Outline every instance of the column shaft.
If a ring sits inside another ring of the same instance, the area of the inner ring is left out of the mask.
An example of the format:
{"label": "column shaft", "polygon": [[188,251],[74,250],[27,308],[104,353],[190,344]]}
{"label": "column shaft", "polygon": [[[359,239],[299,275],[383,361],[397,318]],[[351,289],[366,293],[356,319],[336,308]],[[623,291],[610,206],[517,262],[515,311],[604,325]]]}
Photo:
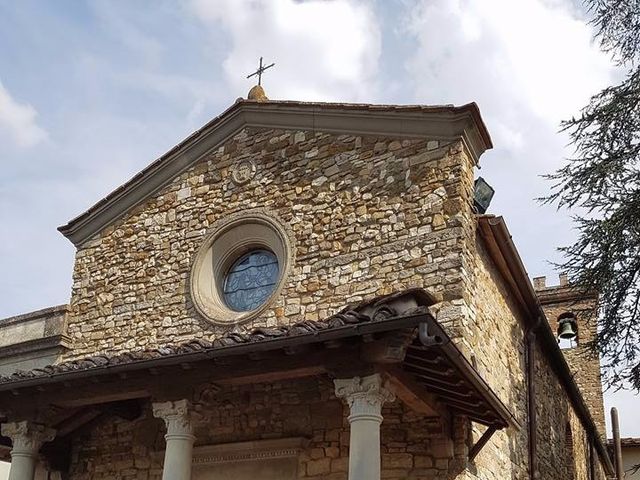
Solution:
{"label": "column shaft", "polygon": [[11,462],[8,480],[34,480],[37,459],[37,455],[19,454],[12,452],[11,455]]}
{"label": "column shaft", "polygon": [[349,480],[372,479],[380,479],[381,472],[380,437],[380,425],[382,418],[379,420],[350,420],[350,440],[349,471]]}
{"label": "column shaft", "polygon": [[178,438],[178,436],[166,435],[166,448],[162,480],[191,480],[192,455],[193,445],[195,437],[191,436],[185,436]]}
{"label": "column shaft", "polygon": [[11,438],[13,446],[11,453],[11,463],[9,475],[9,480],[34,480],[39,450],[43,443],[53,440],[55,434],[54,430],[47,428],[42,425],[35,424],[25,421],[8,423],[2,425],[2,434],[7,437]]}
{"label": "column shaft", "polygon": [[162,480],[191,480],[192,455],[195,438],[192,432],[192,426],[189,411],[189,405],[186,399],[178,401],[170,402],[153,403],[153,408],[154,416],[162,418],[167,426],[167,434],[165,435],[166,445]]}
{"label": "column shaft", "polygon": [[388,401],[393,401],[395,397],[391,391],[383,387],[380,376],[376,374],[367,377],[335,380],[336,396],[340,398],[345,398],[350,408],[350,414],[348,418],[350,425],[349,467],[349,480],[379,480],[381,475],[380,434],[380,426],[383,418],[381,414],[382,405]]}

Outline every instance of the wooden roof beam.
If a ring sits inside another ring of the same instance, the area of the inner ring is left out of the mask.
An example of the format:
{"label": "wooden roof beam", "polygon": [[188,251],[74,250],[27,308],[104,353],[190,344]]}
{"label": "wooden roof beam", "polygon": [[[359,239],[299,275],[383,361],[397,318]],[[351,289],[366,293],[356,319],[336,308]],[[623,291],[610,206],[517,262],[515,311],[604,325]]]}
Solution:
{"label": "wooden roof beam", "polygon": [[427,391],[407,374],[400,369],[392,366],[393,367],[379,367],[379,370],[383,377],[390,385],[398,398],[410,408],[414,411],[432,417],[443,417],[445,410],[438,402],[435,396]]}

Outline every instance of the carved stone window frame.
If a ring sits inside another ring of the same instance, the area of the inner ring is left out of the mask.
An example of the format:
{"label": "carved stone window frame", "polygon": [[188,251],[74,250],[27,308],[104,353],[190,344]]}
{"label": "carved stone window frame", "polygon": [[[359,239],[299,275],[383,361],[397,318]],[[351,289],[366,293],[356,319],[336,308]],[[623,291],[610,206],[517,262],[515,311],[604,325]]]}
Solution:
{"label": "carved stone window frame", "polygon": [[[295,259],[294,238],[292,233],[278,216],[264,209],[255,209],[233,214],[214,223],[194,258],[190,275],[190,292],[196,310],[207,320],[218,325],[233,325],[247,322],[259,316],[271,307],[281,292]],[[245,312],[234,311],[226,305],[222,292],[226,273],[235,261],[248,252],[255,249],[265,249],[274,253],[278,261],[279,275],[277,283],[271,295],[259,308]]]}

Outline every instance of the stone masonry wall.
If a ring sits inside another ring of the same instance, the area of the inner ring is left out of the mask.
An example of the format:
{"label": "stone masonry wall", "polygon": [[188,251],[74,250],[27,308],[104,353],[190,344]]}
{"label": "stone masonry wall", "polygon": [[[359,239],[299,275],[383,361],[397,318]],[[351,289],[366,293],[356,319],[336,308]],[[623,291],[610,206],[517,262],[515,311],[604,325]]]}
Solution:
{"label": "stone masonry wall", "polygon": [[[471,466],[454,478],[491,480],[527,478],[527,453],[523,329],[510,294],[476,235],[472,209],[473,165],[460,143],[442,145],[432,140],[406,140],[246,128],[123,218],[86,242],[77,252],[68,331],[74,343],[68,359],[99,353],[129,351],[200,338],[212,339],[225,331],[197,315],[189,297],[187,284],[193,258],[213,223],[227,215],[250,208],[266,208],[287,223],[295,235],[296,263],[277,302],[247,328],[322,319],[354,301],[411,287],[424,287],[440,301],[436,314],[463,352],[522,425],[496,434]],[[300,478],[346,479],[348,432],[345,407],[335,398],[327,378],[225,389],[199,405],[198,443],[220,443],[298,435],[310,437],[312,445],[300,457]],[[160,466],[151,453],[162,448],[162,424],[148,417],[138,422],[108,421],[75,443],[72,479],[160,479]],[[383,478],[444,478],[444,460],[432,457],[430,425],[397,402],[385,408],[383,428]],[[559,459],[566,449],[565,426],[571,424],[577,476],[584,443],[580,423],[571,420],[571,408],[549,365],[538,360],[541,478],[569,478]],[[241,158],[252,158],[258,167],[255,179],[240,187],[230,180],[230,167]],[[475,440],[482,429],[474,428]]]}
{"label": "stone masonry wall", "polygon": [[[522,426],[520,430],[512,428],[495,433],[490,442],[480,453],[474,462],[478,472],[473,476],[470,471],[459,478],[488,479],[500,478],[521,479],[527,478],[528,450],[526,423],[526,386],[524,360],[523,328],[504,282],[489,257],[481,239],[473,237],[476,242],[474,250],[471,292],[469,296],[469,308],[470,316],[466,319],[465,342],[470,352],[469,359],[478,371]],[[484,429],[476,429],[473,437],[477,440]]]}
{"label": "stone masonry wall", "polygon": [[[299,437],[307,438],[309,443],[299,456],[298,479],[346,480],[348,469],[349,433],[347,416],[349,408],[333,394],[333,383],[326,376],[288,382],[230,387],[210,394],[204,387],[194,396],[196,425],[196,446],[254,440]],[[159,480],[162,474],[163,440],[164,426],[161,420],[152,418],[148,407],[141,419],[132,422],[111,418],[75,439],[70,480]],[[382,478],[388,479],[445,480],[449,460],[434,456],[431,442],[438,439],[428,420],[415,414],[397,401],[383,408],[383,422],[381,432]],[[499,475],[490,478],[506,478]]]}
{"label": "stone masonry wall", "polygon": [[[499,471],[503,478],[527,478],[528,470],[527,406],[525,368],[524,321],[504,280],[490,258],[480,237],[476,237],[475,242],[470,299],[469,316],[466,320],[465,342],[470,352],[469,356],[478,371],[514,415],[521,426],[520,430],[511,428],[497,433],[476,459],[477,473],[472,477],[471,470],[459,478],[493,478],[491,473]],[[536,404],[538,423],[538,457],[540,478],[567,479],[588,479],[589,457],[589,447],[584,428],[573,410],[568,397],[542,351],[537,347],[536,358]],[[596,457],[598,479],[605,478],[599,461]],[[475,438],[479,437],[480,432],[475,432]]]}
{"label": "stone masonry wall", "polygon": [[[566,395],[541,350],[537,347],[536,356],[536,407],[538,427],[538,453],[540,478],[574,478],[578,480],[589,480],[589,447],[585,430],[575,413]],[[596,456],[597,473],[596,480],[605,479],[604,473]]]}
{"label": "stone masonry wall", "polygon": [[563,353],[574,375],[574,379],[580,388],[594,420],[603,438],[606,438],[606,429],[600,365],[599,357],[591,352],[589,344],[595,337],[597,325],[594,319],[598,301],[596,296],[579,296],[567,283],[564,274],[561,278],[561,284],[556,286],[546,286],[543,277],[537,279],[536,289],[552,331],[556,333],[558,326],[558,318],[564,313],[575,313],[578,326],[577,346],[563,349]]}
{"label": "stone masonry wall", "polygon": [[[213,339],[224,331],[200,317],[191,304],[187,286],[192,260],[211,224],[225,216],[249,208],[262,207],[277,214],[294,231],[297,260],[277,302],[261,317],[250,324],[250,328],[324,318],[349,303],[413,286],[425,287],[441,300],[454,301],[464,292],[461,268],[466,207],[461,179],[471,164],[460,143],[441,145],[437,141],[363,137],[305,132],[245,129],[126,216],[89,240],[77,251],[68,330],[74,344],[66,359],[98,353],[128,351],[204,337]],[[239,187],[230,180],[230,167],[241,158],[252,158],[258,167],[255,179]],[[455,312],[447,317],[451,325],[457,319]]]}
{"label": "stone masonry wall", "polygon": [[[347,480],[349,447],[348,407],[334,395],[332,382],[326,376],[300,380],[209,389],[206,384],[197,389],[193,397],[196,447],[200,446],[282,438],[303,437],[310,441],[298,456],[298,479]],[[427,418],[412,412],[397,400],[384,406],[381,433],[382,479],[449,480],[523,480],[528,479],[525,432],[512,429],[497,433],[472,464],[465,471],[449,470],[451,460],[436,457],[434,446],[442,438]],[[165,428],[162,421],[153,417],[148,404],[139,420],[130,421],[109,417],[74,438],[70,480],[161,480]],[[539,425],[540,478],[563,480],[588,480],[588,451],[580,423],[571,411],[543,362],[538,362],[539,383],[548,387],[543,391],[555,395],[555,402],[543,401],[538,405]],[[571,448],[565,442],[567,425],[571,425],[573,442]],[[595,480],[605,480],[600,467]]]}

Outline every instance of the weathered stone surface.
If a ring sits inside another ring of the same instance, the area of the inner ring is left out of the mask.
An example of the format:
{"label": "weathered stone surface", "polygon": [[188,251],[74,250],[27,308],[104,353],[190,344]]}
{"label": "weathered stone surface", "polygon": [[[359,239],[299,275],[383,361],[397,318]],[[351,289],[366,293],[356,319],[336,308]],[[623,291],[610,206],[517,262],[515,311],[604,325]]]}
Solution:
{"label": "weathered stone surface", "polygon": [[60,305],[0,320],[0,377],[10,375],[19,370],[30,370],[43,367],[57,362],[68,346],[68,340],[66,336],[66,325],[67,305]]}
{"label": "weathered stone surface", "polygon": [[[488,447],[481,451],[475,462],[480,469],[507,472],[514,478],[527,478],[527,448],[513,448],[514,444],[524,446],[527,442],[527,408],[524,345],[524,321],[504,281],[489,258],[482,241],[475,239],[474,268],[468,277],[470,297],[468,304],[462,307],[466,316],[464,336],[459,342],[466,347],[470,357],[483,377],[488,379],[492,387],[523,425],[523,430],[497,433]],[[544,351],[536,347],[535,382],[538,431],[538,468],[541,478],[568,479],[572,478],[588,479],[589,457],[587,433],[579,420]],[[605,479],[601,464],[596,460],[596,479]],[[460,478],[492,478],[480,475]],[[474,439],[482,433],[474,430]]]}
{"label": "weathered stone surface", "polygon": [[[496,433],[468,469],[464,456],[485,428],[456,420],[450,439],[442,424],[417,415],[398,402],[384,407],[382,430],[383,479],[528,479],[527,405],[524,360],[524,320],[511,292],[476,234],[476,222],[472,208],[474,169],[463,141],[447,145],[435,140],[400,139],[246,128],[130,213],[85,243],[77,252],[68,328],[74,344],[66,359],[150,349],[197,339],[211,343],[229,331],[199,318],[189,299],[188,279],[193,257],[213,223],[228,214],[257,207],[271,210],[290,225],[295,237],[296,262],[281,294],[264,314],[245,328],[274,327],[328,318],[346,305],[374,296],[414,287],[427,288],[440,302],[432,312],[521,425]],[[196,445],[303,436],[310,441],[299,457],[299,478],[347,479],[349,439],[347,414],[334,395],[328,378],[312,378],[300,381],[226,388],[196,405]],[[152,442],[136,432],[150,418],[135,423],[110,418],[75,440],[71,480],[158,479],[161,475],[158,452],[163,446],[161,428]],[[540,478],[586,478],[588,451],[584,431],[543,352],[538,352],[536,368]],[[231,168],[240,158],[251,158],[256,164],[256,177],[240,186],[231,181]],[[604,478],[598,464],[597,480]]]}
{"label": "weathered stone surface", "polygon": [[544,282],[536,286],[536,291],[539,297],[553,333],[557,332],[559,317],[563,314],[574,313],[577,323],[577,337],[572,348],[563,349],[564,355],[574,374],[575,380],[583,394],[601,434],[606,438],[606,430],[599,357],[592,352],[589,344],[596,336],[597,299],[596,295],[584,295],[577,292],[566,282],[566,277],[561,275],[559,285],[551,286],[546,286]]}
{"label": "weathered stone surface", "polygon": [[[310,443],[299,455],[298,478],[331,478],[343,480],[347,479],[349,446],[348,407],[335,399],[333,384],[327,379],[309,379],[295,381],[224,388],[206,400],[192,398],[194,433],[197,439],[195,445],[224,444],[256,440],[296,437],[307,437]],[[158,480],[162,475],[161,465],[164,447],[162,421],[154,418],[149,407],[139,421],[129,422],[110,417],[104,420],[74,442],[71,478],[77,480],[139,479]],[[446,465],[438,470],[438,459],[429,455],[430,442],[439,440],[438,434],[421,434],[427,430],[428,420],[415,415],[398,402],[383,407],[382,442],[382,478],[446,479]],[[155,436],[141,435],[141,429],[150,430],[148,421],[156,422]],[[335,427],[316,428],[312,426],[327,422]],[[340,408],[323,408],[328,402]]]}
{"label": "weathered stone surface", "polygon": [[[408,160],[426,150],[427,140],[404,140],[399,149],[395,139],[246,128],[121,220],[86,242],[77,252],[68,331],[75,347],[65,358],[70,359],[100,353],[146,349],[196,338],[212,340],[223,334],[225,327],[214,327],[198,316],[189,298],[188,278],[193,258],[210,225],[227,214],[258,206],[272,211],[289,224],[294,233],[297,262],[279,298],[266,314],[246,328],[265,327],[326,318],[348,303],[413,286],[425,287],[441,297],[462,280],[459,267],[450,262],[461,248],[464,231],[458,227],[446,228],[446,220],[457,212],[444,213],[442,198],[457,198],[461,189],[453,188],[470,161],[460,149],[452,155],[446,147],[430,151],[428,160],[411,167]],[[245,185],[235,185],[230,177],[230,169],[239,158],[252,158],[257,168],[256,177]],[[294,298],[300,303],[285,303]]]}

